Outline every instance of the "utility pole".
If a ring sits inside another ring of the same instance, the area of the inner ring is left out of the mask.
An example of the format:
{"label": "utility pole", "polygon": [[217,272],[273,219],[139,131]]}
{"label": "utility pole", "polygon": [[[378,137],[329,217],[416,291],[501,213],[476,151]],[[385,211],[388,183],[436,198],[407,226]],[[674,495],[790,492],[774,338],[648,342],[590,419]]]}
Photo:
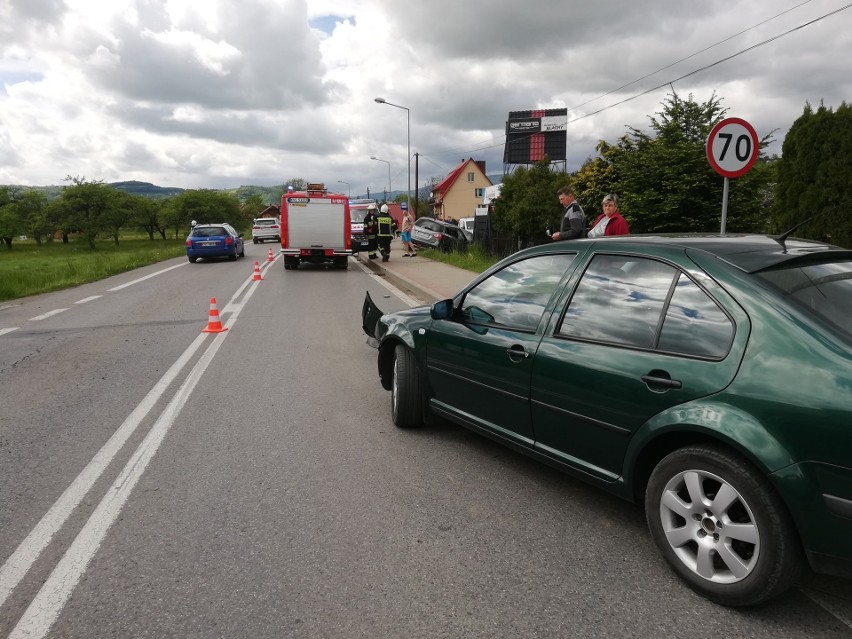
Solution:
{"label": "utility pole", "polygon": [[419,153],[415,153],[415,179],[414,202],[414,215],[416,218],[419,214]]}

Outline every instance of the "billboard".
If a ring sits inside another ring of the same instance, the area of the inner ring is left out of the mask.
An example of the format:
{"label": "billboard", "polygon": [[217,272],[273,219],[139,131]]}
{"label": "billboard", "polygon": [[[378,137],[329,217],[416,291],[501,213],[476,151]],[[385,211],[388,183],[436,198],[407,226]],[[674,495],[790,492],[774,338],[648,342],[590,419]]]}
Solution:
{"label": "billboard", "polygon": [[567,108],[545,109],[510,112],[506,125],[506,139],[503,164],[530,164],[541,160],[545,155],[552,161],[566,161],[567,117]]}

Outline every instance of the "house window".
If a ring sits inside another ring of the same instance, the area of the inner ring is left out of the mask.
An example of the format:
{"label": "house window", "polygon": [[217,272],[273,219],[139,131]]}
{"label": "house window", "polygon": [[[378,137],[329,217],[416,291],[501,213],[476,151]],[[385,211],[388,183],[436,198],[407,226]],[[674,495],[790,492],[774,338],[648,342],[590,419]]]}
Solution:
{"label": "house window", "polygon": [[474,182],[474,172],[471,172],[467,173],[467,181],[470,183]]}
{"label": "house window", "polygon": [[484,197],[484,188],[476,188],[475,191],[475,196],[476,198],[480,198]]}

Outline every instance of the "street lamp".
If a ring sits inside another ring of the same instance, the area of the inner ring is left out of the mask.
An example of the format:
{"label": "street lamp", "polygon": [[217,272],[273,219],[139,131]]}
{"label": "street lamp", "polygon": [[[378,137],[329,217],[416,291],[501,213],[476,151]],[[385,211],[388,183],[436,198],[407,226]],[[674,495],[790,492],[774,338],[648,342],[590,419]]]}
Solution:
{"label": "street lamp", "polygon": [[386,163],[388,166],[388,193],[392,192],[391,179],[391,171],[390,162],[386,160],[380,159],[374,156],[371,156],[370,159]]}
{"label": "street lamp", "polygon": [[410,112],[409,108],[401,105],[391,103],[380,97],[378,97],[373,100],[380,104],[384,104],[406,110],[407,116],[408,164],[408,202],[407,206],[411,209],[411,162],[410,139]]}
{"label": "street lamp", "polygon": [[339,180],[336,182],[346,184],[348,188],[348,198],[351,199],[351,184],[345,181]]}

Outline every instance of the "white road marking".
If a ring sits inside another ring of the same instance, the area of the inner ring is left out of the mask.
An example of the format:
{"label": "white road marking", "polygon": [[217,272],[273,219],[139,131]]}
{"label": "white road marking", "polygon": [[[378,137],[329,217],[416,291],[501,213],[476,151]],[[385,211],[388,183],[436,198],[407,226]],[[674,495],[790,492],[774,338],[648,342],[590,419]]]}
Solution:
{"label": "white road marking", "polygon": [[[182,409],[224,341],[231,331],[216,334],[213,341],[197,362],[108,491],[83,528],[41,588],[10,635],[9,639],[33,639],[47,635],[112,525]],[[236,321],[242,305],[229,318],[224,327],[231,328]],[[243,304],[247,302],[260,282],[254,282],[246,294]],[[202,334],[192,345],[200,343],[207,334]],[[236,295],[228,302],[232,305]]]}
{"label": "white road marking", "polygon": [[848,604],[841,606],[831,602],[831,598],[823,595],[817,592],[807,588],[800,588],[801,592],[829,613],[852,630],[852,619],[848,612],[849,607]]}
{"label": "white road marking", "polygon": [[377,275],[373,271],[358,260],[356,261],[360,269],[366,273],[410,307],[422,306],[426,303],[408,295],[399,289],[382,277]]}
{"label": "white road marking", "polygon": [[63,312],[69,310],[69,308],[59,308],[61,309],[56,309],[35,317],[29,319],[29,321],[41,321],[48,318]]}
{"label": "white road marking", "polygon": [[126,283],[107,290],[110,292],[118,291],[138,283],[149,279],[174,269],[185,266],[188,262],[184,262],[171,267],[166,268],[148,275]]}
{"label": "white road marking", "polygon": [[0,568],[0,607],[25,575],[55,534],[61,527],[147,415],[151,411],[173,381],[203,343],[207,335],[202,332],[160,379],[63,493],[14,552]]}
{"label": "white road marking", "polygon": [[[128,287],[179,267],[186,266],[182,263],[171,267],[166,268],[156,272],[121,285],[108,289],[109,292],[117,291]],[[40,321],[65,311],[70,310],[69,308],[63,308],[54,310],[32,318],[28,321]],[[74,302],[74,304],[83,304],[100,298],[103,295],[93,295]],[[0,329],[0,336],[13,330],[17,328]],[[11,308],[16,305],[4,305],[0,310]]]}
{"label": "white road marking", "polygon": [[14,331],[19,329],[19,327],[10,327],[8,328],[4,328],[0,329],[0,336]]}

